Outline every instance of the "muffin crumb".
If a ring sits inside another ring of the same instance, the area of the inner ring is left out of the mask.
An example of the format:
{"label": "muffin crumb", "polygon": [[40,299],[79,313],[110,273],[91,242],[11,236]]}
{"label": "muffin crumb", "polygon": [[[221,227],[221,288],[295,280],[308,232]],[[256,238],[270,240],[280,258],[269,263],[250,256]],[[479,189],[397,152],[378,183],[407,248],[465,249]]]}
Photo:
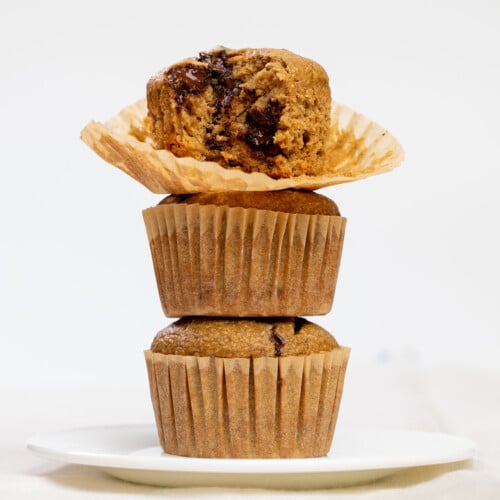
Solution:
{"label": "muffin crumb", "polygon": [[283,49],[254,49],[250,48],[234,50],[222,47],[209,52],[201,52],[198,57],[181,61],[159,72],[147,82],[148,121],[155,146],[159,149],[167,149],[177,156],[217,162],[225,168],[239,167],[246,172],[262,172],[273,178],[286,178],[301,175],[321,175],[327,172],[327,146],[330,138],[331,112],[331,95],[328,75],[318,63]]}

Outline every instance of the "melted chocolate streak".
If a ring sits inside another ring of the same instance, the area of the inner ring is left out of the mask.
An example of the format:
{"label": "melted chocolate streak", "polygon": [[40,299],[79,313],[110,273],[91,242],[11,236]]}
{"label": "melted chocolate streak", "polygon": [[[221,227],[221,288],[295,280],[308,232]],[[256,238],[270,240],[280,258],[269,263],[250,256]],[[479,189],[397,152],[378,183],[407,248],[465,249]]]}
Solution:
{"label": "melted chocolate streak", "polygon": [[274,344],[275,346],[275,356],[278,357],[281,355],[281,350],[282,346],[286,343],[286,340],[276,332],[276,328],[274,325],[271,330],[271,340]]}
{"label": "melted chocolate streak", "polygon": [[218,113],[230,106],[232,100],[239,92],[238,84],[241,83],[232,77],[232,67],[227,60],[227,53],[221,50],[217,55],[213,55],[201,52],[197,60],[207,64],[210,81],[214,89],[216,100],[215,106]]}

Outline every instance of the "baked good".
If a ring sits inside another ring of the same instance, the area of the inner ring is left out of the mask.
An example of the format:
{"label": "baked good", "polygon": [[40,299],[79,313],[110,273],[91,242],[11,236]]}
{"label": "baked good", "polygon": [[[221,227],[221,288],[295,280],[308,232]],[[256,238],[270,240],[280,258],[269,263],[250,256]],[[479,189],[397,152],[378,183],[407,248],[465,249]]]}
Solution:
{"label": "baked good", "polygon": [[328,77],[319,64],[282,49],[217,49],[173,65],[149,79],[146,97],[103,124],[91,121],[80,137],[99,155],[156,193],[177,193],[143,212],[164,314],[183,318],[158,333],[145,355],[159,437],[164,451],[180,455],[206,457],[308,457],[324,455],[330,448],[338,412],[349,349],[339,345],[328,332],[298,316],[328,313],[331,309],[341,255],[345,224],[334,202],[322,196],[292,189],[315,189],[362,178],[389,170],[400,164],[404,155],[399,142],[380,126],[341,104],[332,105]]}
{"label": "baked good", "polygon": [[321,327],[301,318],[255,319],[204,318],[182,318],[157,334],[150,349],[145,352],[153,404],[160,443],[165,452],[177,455],[200,457],[274,458],[323,456],[330,448],[337,419],[349,349],[338,345],[335,339]]}
{"label": "baked good", "polygon": [[262,172],[273,178],[285,178],[302,175],[322,175],[328,170],[325,155],[331,120],[331,98],[328,75],[318,63],[285,50],[277,49],[237,49],[219,48],[210,52],[200,53],[198,57],[179,62],[153,76],[147,84],[148,115],[155,147],[168,150],[178,157],[190,157],[200,160],[214,161],[227,168],[238,167],[247,172]]}
{"label": "baked good", "polygon": [[233,50],[220,48],[173,65],[151,78],[147,85],[147,97],[128,106],[103,123],[92,121],[82,130],[81,139],[105,160],[132,177],[153,192],[161,194],[230,191],[263,191],[287,189],[315,189],[361,179],[388,171],[402,163],[404,152],[399,142],[385,128],[337,101],[332,105],[328,77],[319,64],[285,50],[271,49],[249,49]]}
{"label": "baked good", "polygon": [[289,318],[247,318],[235,320],[230,318],[184,317],[158,332],[152,343],[151,350],[156,353],[185,355],[247,358],[251,357],[307,355],[317,352],[330,351],[339,346],[333,336],[317,325],[301,317]]}
{"label": "baked good", "polygon": [[286,190],[266,193],[232,192],[228,193],[208,193],[168,197],[158,205],[143,211],[161,301],[165,314],[170,317],[193,316],[230,316],[234,317],[305,316],[328,313],[331,309],[341,255],[346,218],[341,217],[333,201],[317,193]]}
{"label": "baked good", "polygon": [[237,191],[227,192],[205,193],[198,193],[187,195],[174,195],[168,196],[161,201],[160,204],[184,203],[188,204],[213,205],[233,207],[250,208],[297,214],[316,214],[336,216],[340,216],[339,210],[334,201],[325,196],[316,193],[296,190],[284,190],[270,193],[266,192]]}

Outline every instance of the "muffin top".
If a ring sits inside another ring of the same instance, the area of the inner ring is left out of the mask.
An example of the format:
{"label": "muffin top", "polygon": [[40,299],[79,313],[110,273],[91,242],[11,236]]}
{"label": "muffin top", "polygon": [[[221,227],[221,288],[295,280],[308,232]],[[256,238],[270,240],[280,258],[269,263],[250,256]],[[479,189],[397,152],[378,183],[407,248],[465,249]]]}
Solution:
{"label": "muffin top", "polygon": [[171,195],[162,200],[160,204],[184,203],[189,204],[213,205],[248,208],[252,208],[290,213],[307,214],[311,215],[314,214],[338,216],[340,215],[337,205],[330,199],[325,196],[310,191],[288,190],[263,192],[240,191],[228,192],[200,193],[184,195]]}
{"label": "muffin top", "polygon": [[205,357],[210,356],[233,358],[255,358],[260,357],[299,356],[331,351],[339,346],[334,337],[321,327],[302,318],[261,318],[249,319],[194,317],[184,317],[158,332],[151,345],[151,350],[155,353]]}

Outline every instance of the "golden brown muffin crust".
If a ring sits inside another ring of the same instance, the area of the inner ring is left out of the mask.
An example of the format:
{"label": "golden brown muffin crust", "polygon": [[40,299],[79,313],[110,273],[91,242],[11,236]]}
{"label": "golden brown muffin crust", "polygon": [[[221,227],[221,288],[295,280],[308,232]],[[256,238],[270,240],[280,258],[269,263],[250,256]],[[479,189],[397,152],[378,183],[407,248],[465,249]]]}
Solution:
{"label": "golden brown muffin crust", "polygon": [[233,207],[252,208],[289,213],[329,215],[336,216],[340,215],[337,205],[330,199],[325,196],[310,191],[282,190],[284,191],[260,192],[252,192],[246,191],[238,192],[202,193],[187,195],[172,195],[165,198],[160,204],[182,203],[193,204],[226,206]]}
{"label": "golden brown muffin crust", "polygon": [[248,319],[193,317],[184,317],[158,332],[151,345],[151,349],[154,353],[171,354],[202,357],[209,356],[232,358],[247,358],[307,355],[315,353],[332,351],[338,344],[332,335],[319,326],[302,318],[276,318]]}

